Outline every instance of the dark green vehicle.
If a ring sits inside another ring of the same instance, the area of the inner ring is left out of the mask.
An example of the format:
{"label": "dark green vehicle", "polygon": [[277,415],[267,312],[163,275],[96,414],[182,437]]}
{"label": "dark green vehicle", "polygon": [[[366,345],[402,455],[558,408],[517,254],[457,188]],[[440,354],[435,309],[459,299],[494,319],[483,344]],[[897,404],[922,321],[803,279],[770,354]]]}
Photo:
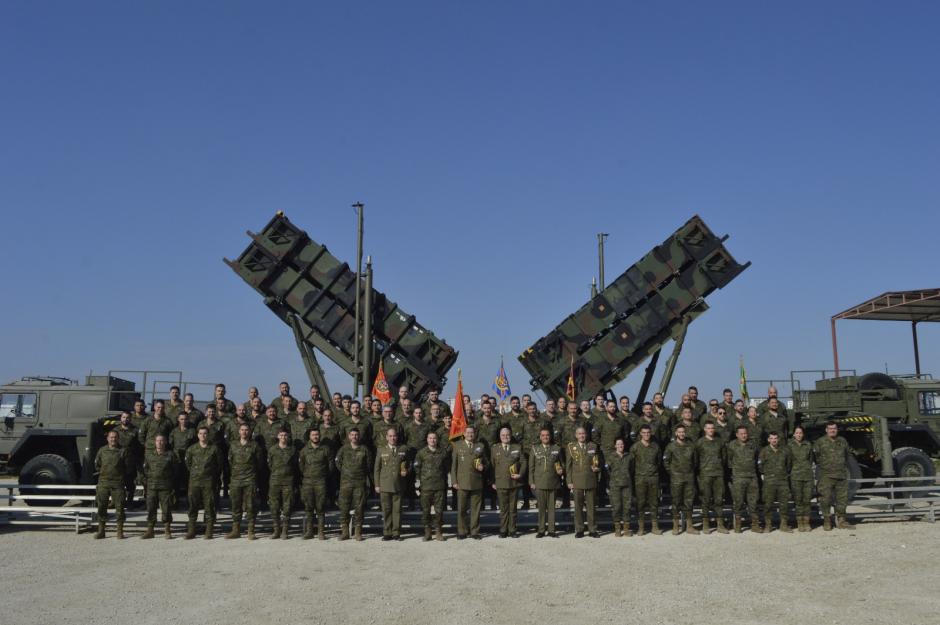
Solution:
{"label": "dark green vehicle", "polygon": [[849,467],[853,477],[931,477],[937,473],[932,458],[940,457],[940,382],[927,375],[892,376],[881,373],[869,373],[861,376],[851,375],[818,380],[813,390],[800,390],[795,387],[793,399],[795,415],[806,429],[808,438],[813,439],[823,436],[826,421],[832,420],[839,424],[840,431],[855,451],[857,466]]}

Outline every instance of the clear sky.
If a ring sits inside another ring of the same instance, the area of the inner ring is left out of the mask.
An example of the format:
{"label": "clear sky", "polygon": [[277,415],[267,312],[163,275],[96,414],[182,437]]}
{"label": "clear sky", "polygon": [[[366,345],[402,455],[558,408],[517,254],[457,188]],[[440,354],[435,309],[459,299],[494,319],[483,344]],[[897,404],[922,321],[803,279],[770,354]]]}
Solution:
{"label": "clear sky", "polygon": [[[790,370],[832,367],[828,317],[883,291],[939,287],[937,241],[940,236],[940,4],[933,2],[643,2],[298,2],[5,2],[0,5],[0,206],[3,237],[2,379],[37,373],[76,377],[113,368],[182,369],[189,380],[226,381],[236,399],[255,383],[267,399],[285,378],[302,392],[307,380],[289,331],[220,259],[235,256],[278,209],[345,261],[355,260],[354,201],[366,203],[366,252],[375,258],[375,285],[459,351],[466,390],[475,396],[489,389],[503,354],[513,392],[526,392],[529,380],[515,356],[585,302],[596,267],[595,232],[608,232],[607,277],[613,278],[697,212],[720,234],[738,260],[754,263],[741,277],[709,299],[711,310],[692,325],[668,400],[694,382],[708,398],[737,383],[740,353],[752,379],[787,376]],[[904,324],[846,321],[840,328],[842,364],[863,370],[913,371],[910,327]],[[921,327],[922,368],[940,374],[940,327]],[[350,380],[329,366],[332,389],[351,392]],[[639,371],[614,390],[635,394]],[[444,396],[454,393],[455,370]]]}

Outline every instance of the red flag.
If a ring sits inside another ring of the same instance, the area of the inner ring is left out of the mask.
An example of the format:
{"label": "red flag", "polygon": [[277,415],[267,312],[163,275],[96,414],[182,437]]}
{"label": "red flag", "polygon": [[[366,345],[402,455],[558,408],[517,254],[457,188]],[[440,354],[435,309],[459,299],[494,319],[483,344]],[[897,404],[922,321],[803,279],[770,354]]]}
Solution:
{"label": "red flag", "polygon": [[566,395],[570,401],[575,401],[576,397],[576,389],[574,373],[574,359],[572,355],[568,383],[567,381]]}
{"label": "red flag", "polygon": [[390,391],[384,371],[381,359],[377,376],[372,387],[371,396],[380,400],[383,405],[387,404],[391,397]]}
{"label": "red flag", "polygon": [[449,440],[453,441],[463,436],[467,426],[466,418],[464,412],[462,383],[460,375],[460,370],[458,370],[458,379],[456,395],[452,419],[449,434]]}

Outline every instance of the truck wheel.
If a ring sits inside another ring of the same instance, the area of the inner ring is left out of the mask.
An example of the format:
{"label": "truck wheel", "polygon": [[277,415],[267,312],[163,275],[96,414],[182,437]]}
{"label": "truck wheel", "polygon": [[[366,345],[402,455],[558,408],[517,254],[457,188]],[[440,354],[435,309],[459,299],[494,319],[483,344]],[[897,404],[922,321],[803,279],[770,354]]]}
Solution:
{"label": "truck wheel", "polygon": [[[902,447],[892,451],[892,458],[896,477],[917,478],[915,477],[933,478],[936,474],[936,468],[928,455],[920,449],[912,447]],[[901,482],[899,486],[930,486],[934,483],[934,479],[926,479],[922,481]],[[930,495],[928,491],[911,493],[912,497],[924,497]]]}
{"label": "truck wheel", "polygon": [[[19,485],[49,485],[53,484],[74,485],[78,481],[73,466],[64,457],[54,454],[41,454],[31,459],[24,465],[19,474]],[[20,487],[20,493],[24,495],[69,495],[73,493],[68,489],[33,489]],[[61,506],[68,502],[68,498],[60,500],[32,499],[25,499],[26,505],[45,506]]]}
{"label": "truck wheel", "polygon": [[896,390],[899,388],[896,380],[886,374],[877,372],[873,372],[864,375],[859,378],[858,385],[859,390],[875,390],[892,389]]}

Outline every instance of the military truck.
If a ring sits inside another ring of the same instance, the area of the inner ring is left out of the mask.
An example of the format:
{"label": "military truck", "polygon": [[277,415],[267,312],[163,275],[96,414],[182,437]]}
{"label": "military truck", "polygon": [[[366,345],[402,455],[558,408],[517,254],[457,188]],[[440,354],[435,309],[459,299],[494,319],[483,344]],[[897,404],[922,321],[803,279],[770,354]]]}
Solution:
{"label": "military truck", "polygon": [[805,427],[809,438],[814,439],[823,435],[826,421],[838,422],[842,434],[853,448],[857,466],[850,466],[851,477],[932,477],[937,473],[932,458],[940,456],[940,382],[927,375],[893,376],[878,372],[861,375],[849,375],[817,380],[813,390],[801,390],[794,372],[791,376],[795,417]]}
{"label": "military truck", "polygon": [[[65,377],[37,376],[24,377],[0,386],[0,470],[19,474],[19,484],[38,485],[91,483],[93,479],[93,459],[98,447],[103,443],[103,433],[116,421],[115,417],[125,410],[131,411],[136,400],[143,397],[134,382],[113,374],[118,373],[143,373],[143,389],[147,388],[148,380],[156,384],[159,377],[171,377],[170,382],[179,383],[180,372],[109,372],[108,375],[88,375],[83,384]],[[152,399],[152,393],[145,393],[147,399]]]}

